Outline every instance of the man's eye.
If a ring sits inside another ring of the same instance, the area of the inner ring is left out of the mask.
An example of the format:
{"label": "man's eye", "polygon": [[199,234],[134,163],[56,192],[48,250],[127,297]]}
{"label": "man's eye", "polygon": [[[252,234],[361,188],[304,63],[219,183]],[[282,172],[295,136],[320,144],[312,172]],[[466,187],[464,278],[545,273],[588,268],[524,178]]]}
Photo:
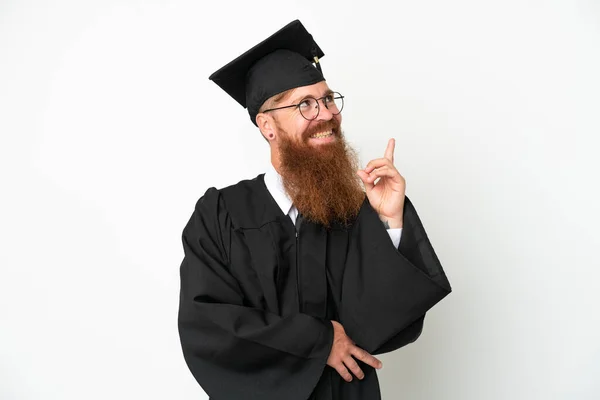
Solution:
{"label": "man's eye", "polygon": [[306,99],[299,103],[299,107],[304,109],[308,109],[308,108],[312,107],[313,103],[313,100],[311,99]]}

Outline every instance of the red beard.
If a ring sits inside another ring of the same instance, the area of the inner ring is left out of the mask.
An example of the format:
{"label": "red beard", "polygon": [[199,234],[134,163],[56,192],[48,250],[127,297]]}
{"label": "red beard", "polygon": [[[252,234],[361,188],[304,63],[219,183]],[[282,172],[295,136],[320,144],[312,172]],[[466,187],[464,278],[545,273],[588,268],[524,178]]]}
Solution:
{"label": "red beard", "polygon": [[[346,224],[355,219],[365,198],[360,179],[356,173],[358,165],[358,158],[355,151],[346,143],[337,120],[333,119],[315,125],[303,135],[302,143],[294,142],[284,131],[280,138],[280,153],[281,165],[280,172],[285,190],[298,210],[305,218],[328,227],[335,222]],[[316,146],[309,145],[309,137],[315,133],[331,130],[335,136],[335,140],[331,143],[327,143]]]}

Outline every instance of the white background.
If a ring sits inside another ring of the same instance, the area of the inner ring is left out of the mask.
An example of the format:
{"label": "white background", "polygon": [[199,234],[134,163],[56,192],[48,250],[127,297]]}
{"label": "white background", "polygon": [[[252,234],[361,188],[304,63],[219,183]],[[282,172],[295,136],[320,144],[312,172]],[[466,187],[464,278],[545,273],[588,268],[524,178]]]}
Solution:
{"label": "white background", "polygon": [[222,187],[263,172],[269,160],[269,148],[240,106],[206,78],[215,70],[294,19],[299,18],[326,52],[322,65],[330,86],[347,96],[343,128],[364,162],[383,154],[388,137],[397,138],[396,162],[455,291],[428,314],[423,335],[417,342],[385,357],[381,380],[384,399],[433,400],[597,399],[600,395],[599,185],[600,85],[600,3],[596,1],[557,0],[344,2],[332,1],[75,1],[0,1],[0,397],[4,399],[206,399],[182,359],[176,323],[182,231],[197,200],[209,186]]}

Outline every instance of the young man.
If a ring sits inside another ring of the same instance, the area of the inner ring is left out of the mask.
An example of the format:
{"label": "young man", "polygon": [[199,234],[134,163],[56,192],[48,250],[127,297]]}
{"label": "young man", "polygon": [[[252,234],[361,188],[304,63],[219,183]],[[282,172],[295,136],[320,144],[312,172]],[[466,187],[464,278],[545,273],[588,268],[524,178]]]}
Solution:
{"label": "young man", "polygon": [[405,196],[405,181],[393,165],[394,140],[390,140],[383,158],[370,161],[364,170],[357,170],[357,155],[346,145],[340,126],[344,97],[327,86],[318,61],[324,54],[299,21],[294,21],[209,77],[248,110],[251,119],[271,147],[271,169],[257,177],[223,189],[210,188],[199,200],[183,233],[184,259],[181,265],[179,329],[184,356],[193,375],[210,397],[219,400],[334,400],[380,399],[376,370],[382,365],[373,355],[395,350],[418,339],[426,312],[452,290],[413,206]]}

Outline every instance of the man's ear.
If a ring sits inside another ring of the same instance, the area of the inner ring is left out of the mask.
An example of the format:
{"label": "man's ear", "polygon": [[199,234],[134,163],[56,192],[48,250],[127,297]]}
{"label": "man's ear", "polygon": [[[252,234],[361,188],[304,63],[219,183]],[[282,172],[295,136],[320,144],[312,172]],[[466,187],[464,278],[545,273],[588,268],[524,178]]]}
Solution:
{"label": "man's ear", "polygon": [[269,142],[275,140],[275,124],[272,116],[268,115],[265,113],[259,113],[256,117],[256,122],[264,138]]}

